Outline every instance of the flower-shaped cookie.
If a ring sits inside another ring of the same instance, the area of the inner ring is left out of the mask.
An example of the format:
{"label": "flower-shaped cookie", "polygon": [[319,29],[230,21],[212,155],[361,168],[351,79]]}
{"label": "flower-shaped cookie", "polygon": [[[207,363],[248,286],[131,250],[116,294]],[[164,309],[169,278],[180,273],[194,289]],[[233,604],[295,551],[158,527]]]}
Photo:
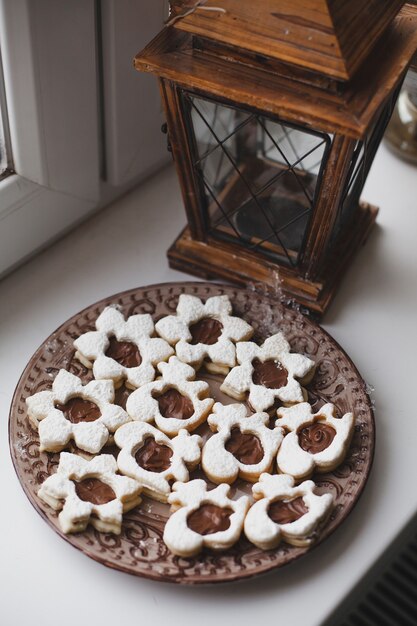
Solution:
{"label": "flower-shaped cookie", "polygon": [[268,429],[269,417],[267,413],[257,413],[247,418],[245,405],[235,404],[224,406],[220,403],[216,403],[213,410],[213,414],[209,416],[208,423],[211,429],[218,432],[208,440],[204,446],[202,454],[202,468],[211,481],[218,483],[232,483],[239,477],[256,483],[261,473],[271,471],[276,454],[284,435],[282,428]]}
{"label": "flower-shaped cookie", "polygon": [[221,387],[223,392],[240,401],[244,400],[249,391],[249,402],[255,411],[263,411],[273,406],[276,399],[288,404],[304,401],[303,390],[296,378],[307,382],[307,377],[311,378],[313,374],[314,362],[305,356],[290,352],[290,347],[283,334],[279,332],[265,340],[261,347],[252,342],[241,342],[236,345],[236,354],[239,365],[233,368],[226,377]]}
{"label": "flower-shaped cookie", "polygon": [[26,399],[29,420],[39,432],[40,444],[40,450],[57,452],[65,448],[72,438],[80,449],[93,454],[98,453],[108,441],[110,434],[115,432],[121,426],[131,420],[127,414],[120,406],[113,404],[114,398],[114,386],[111,380],[90,381],[85,387],[79,378],[65,370],[60,370],[52,385],[52,390],[39,392]]}
{"label": "flower-shaped cookie", "polygon": [[208,298],[204,305],[197,296],[181,294],[177,308],[177,314],[162,318],[156,323],[155,327],[159,335],[176,347],[176,353],[180,360],[191,365],[197,370],[205,362],[206,368],[210,371],[226,374],[236,363],[236,356],[235,343],[250,338],[253,333],[252,327],[242,319],[231,316],[232,308],[228,296],[216,296]]}
{"label": "flower-shaped cookie", "polygon": [[128,399],[126,407],[128,414],[132,419],[145,422],[154,422],[161,431],[170,436],[177,435],[180,429],[185,429],[191,432],[204,422],[215,400],[207,397],[210,390],[208,384],[203,381],[195,381],[195,370],[190,366],[182,362],[177,357],[172,356],[168,363],[162,362],[157,366],[163,378],[142,386],[132,393]]}
{"label": "flower-shaped cookie", "polygon": [[96,379],[112,379],[117,388],[125,378],[127,386],[136,388],[153,380],[155,375],[154,365],[169,358],[174,352],[167,342],[160,338],[151,337],[154,333],[154,325],[150,314],[140,314],[134,315],[125,320],[121,312],[113,307],[106,307],[96,320],[96,331],[90,331],[77,338],[74,342],[76,350],[75,356],[88,368],[93,368],[93,372]]}
{"label": "flower-shaped cookie", "polygon": [[280,472],[292,475],[297,481],[310,476],[315,469],[320,472],[332,471],[342,462],[348,449],[354,428],[354,417],[352,413],[347,413],[341,418],[335,418],[335,406],[329,403],[323,406],[317,413],[313,414],[311,406],[307,403],[301,403],[288,408],[281,408],[276,412],[279,418],[276,422],[276,426],[280,426],[289,432],[285,437],[277,454],[277,463]]}
{"label": "flower-shaped cookie", "polygon": [[319,528],[323,525],[329,514],[333,503],[333,496],[329,494],[318,495],[314,494],[315,483],[310,480],[294,487],[294,478],[283,474],[277,475],[262,474],[259,481],[252,489],[254,497],[258,501],[253,504],[246,517],[244,525],[245,536],[259,548],[266,550],[276,548],[282,539],[295,546],[307,546],[312,544],[317,537]]}
{"label": "flower-shaped cookie", "polygon": [[222,484],[207,492],[207,485],[204,480],[198,479],[186,483],[176,483],[168,500],[172,505],[173,513],[168,520],[165,526],[163,538],[165,543],[174,554],[185,557],[189,557],[197,554],[205,547],[217,550],[223,550],[228,548],[238,541],[242,530],[245,516],[250,504],[248,496],[241,496],[238,500],[233,500],[228,497],[230,486]]}
{"label": "flower-shaped cookie", "polygon": [[83,531],[90,522],[99,531],[119,534],[121,530],[122,514],[130,510],[139,504],[140,500],[141,485],[133,479],[117,475],[117,465],[113,455],[103,454],[88,461],[77,455],[63,452],[60,456],[57,472],[46,479],[38,492],[38,496],[55,510],[62,510],[58,519],[64,533],[69,533]]}
{"label": "flower-shaped cookie", "polygon": [[186,482],[189,478],[189,470],[193,470],[200,461],[201,455],[202,438],[197,435],[191,435],[185,430],[180,430],[178,435],[174,439],[170,439],[151,425],[143,422],[131,422],[118,430],[115,435],[115,442],[121,450],[117,458],[117,464],[121,473],[136,479],[144,488],[143,492],[153,498],[165,503],[171,490],[170,480]]}

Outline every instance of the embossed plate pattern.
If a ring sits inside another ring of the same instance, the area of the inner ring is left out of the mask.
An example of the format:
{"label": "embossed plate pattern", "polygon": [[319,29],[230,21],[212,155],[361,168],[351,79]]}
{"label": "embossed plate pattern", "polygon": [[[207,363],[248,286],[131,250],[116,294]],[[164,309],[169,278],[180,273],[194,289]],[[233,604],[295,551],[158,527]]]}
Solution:
{"label": "embossed plate pattern", "polygon": [[[58,461],[58,454],[38,452],[38,434],[30,426],[26,416],[25,398],[34,393],[48,388],[59,369],[64,368],[78,375],[85,381],[91,380],[91,373],[74,358],[73,340],[81,334],[94,328],[95,320],[106,304],[118,304],[126,316],[138,313],[150,313],[155,321],[164,315],[174,313],[180,293],[194,294],[204,299],[212,295],[227,294],[233,303],[234,313],[248,321],[255,329],[255,340],[260,341],[281,329],[295,351],[307,354],[316,362],[317,369],[313,380],[308,386],[309,400],[316,410],[326,402],[334,402],[340,415],[351,410],[356,414],[355,432],[345,461],[335,472],[315,475],[319,493],[329,491],[335,496],[335,506],[330,518],[320,534],[319,543],[329,536],[346,518],[363,490],[372,464],[374,445],[374,424],[372,408],[364,383],[349,357],[327,333],[309,319],[269,298],[244,289],[208,283],[185,283],[171,283],[130,290],[105,299],[87,308],[67,321],[44,342],[29,362],[17,386],[11,406],[9,429],[11,454],[18,477],[31,503],[52,528],[67,541],[90,557],[108,566],[136,575],[162,581],[190,584],[211,583],[244,579],[284,565],[305,554],[307,549],[290,546],[283,542],[277,549],[264,552],[249,543],[244,537],[231,549],[223,553],[204,552],[196,558],[185,559],[172,555],[162,541],[163,528],[168,515],[168,506],[145,499],[142,505],[125,516],[121,535],[103,534],[92,528],[81,534],[64,535],[59,528],[56,513],[38,499],[36,493],[44,479],[53,472]],[[207,379],[217,399],[227,399],[218,390],[218,381],[208,375]],[[249,492],[249,485],[239,481],[233,490]],[[123,401],[123,391],[119,391],[118,401]]]}

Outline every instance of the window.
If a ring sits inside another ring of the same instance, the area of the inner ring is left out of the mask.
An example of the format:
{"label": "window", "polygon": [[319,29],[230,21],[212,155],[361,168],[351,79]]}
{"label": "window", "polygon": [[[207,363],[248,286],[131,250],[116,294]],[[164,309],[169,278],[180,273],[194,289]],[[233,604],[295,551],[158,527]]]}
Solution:
{"label": "window", "polygon": [[0,276],[102,206],[116,198],[167,162],[165,138],[161,134],[162,115],[157,84],[152,78],[134,72],[132,58],[161,29],[165,7],[164,0],[141,2],[133,0],[25,0],[0,0],[0,50],[3,63],[5,99],[7,106],[11,153],[1,142],[1,162],[3,170],[13,162],[13,172],[0,181]]}

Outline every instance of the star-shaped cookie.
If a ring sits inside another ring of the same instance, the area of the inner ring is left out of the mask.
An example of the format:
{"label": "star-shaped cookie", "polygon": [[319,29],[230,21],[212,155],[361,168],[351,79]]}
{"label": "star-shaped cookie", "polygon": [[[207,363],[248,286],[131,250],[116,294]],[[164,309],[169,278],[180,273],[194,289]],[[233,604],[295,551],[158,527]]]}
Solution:
{"label": "star-shaped cookie", "polygon": [[59,452],[67,446],[72,439],[80,450],[93,454],[98,453],[108,441],[110,436],[121,426],[131,420],[126,413],[120,406],[114,404],[114,386],[112,380],[93,380],[84,386],[78,377],[65,370],[60,370],[52,384],[52,389],[39,392],[26,399],[29,420],[39,433],[41,451]]}
{"label": "star-shaped cookie", "polygon": [[250,405],[256,412],[262,412],[272,407],[276,399],[288,404],[302,402],[305,398],[299,379],[305,383],[313,376],[314,362],[304,355],[291,353],[289,344],[282,333],[278,333],[266,339],[261,347],[252,342],[241,342],[237,344],[236,349],[237,360],[239,364],[229,372],[221,386],[223,392],[240,401],[245,400],[247,392]]}
{"label": "star-shaped cookie", "polygon": [[117,474],[117,465],[113,456],[106,454],[99,455],[88,461],[77,455],[63,452],[60,456],[57,472],[46,479],[38,492],[38,496],[55,510],[61,510],[58,519],[64,533],[79,532],[85,530],[88,524],[92,524],[99,531],[119,534],[121,530],[122,514],[132,509],[140,503],[141,485],[135,480]]}
{"label": "star-shaped cookie", "polygon": [[232,316],[232,307],[228,296],[217,296],[211,297],[204,303],[196,296],[181,294],[178,303],[176,315],[167,316],[161,319],[156,323],[155,327],[159,335],[176,348],[176,354],[181,361],[192,365],[195,369],[199,369],[203,363],[209,371],[226,374],[235,364],[236,358],[235,343],[250,338],[253,333],[252,327],[242,319]]}
{"label": "star-shaped cookie", "polygon": [[95,379],[112,379],[116,387],[120,386],[125,379],[128,387],[136,388],[153,380],[155,375],[155,366],[162,361],[166,361],[174,352],[167,342],[158,337],[154,337],[154,325],[150,314],[139,314],[130,316],[126,321],[121,312],[112,306],[105,308],[96,320],[96,331],[90,331],[82,335],[75,340],[76,356],[86,367],[92,368]]}

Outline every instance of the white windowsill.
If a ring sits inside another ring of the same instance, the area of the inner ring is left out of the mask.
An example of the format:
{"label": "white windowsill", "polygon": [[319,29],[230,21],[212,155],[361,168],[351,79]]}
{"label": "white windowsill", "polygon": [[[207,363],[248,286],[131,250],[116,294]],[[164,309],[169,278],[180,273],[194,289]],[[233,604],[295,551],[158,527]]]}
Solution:
{"label": "white windowsill", "polygon": [[[191,278],[168,268],[165,252],[186,221],[173,168],[169,167],[85,223],[0,282],[0,362],[3,417],[0,423],[0,472],[3,479],[3,513],[0,518],[0,535],[3,539],[0,569],[0,605],[5,624],[32,624],[74,626],[74,611],[82,622],[110,626],[120,623],[120,615],[129,624],[179,623],[183,626],[222,624],[248,626],[258,622],[310,626],[318,626],[383,551],[417,508],[417,494],[407,484],[417,473],[415,446],[417,424],[411,400],[416,368],[415,331],[417,251],[416,170],[394,158],[383,146],[378,154],[363,197],[381,207],[377,228],[356,258],[323,325],[348,352],[367,381],[375,387],[377,439],[375,463],[365,492],[349,518],[334,535],[310,555],[274,574],[237,585],[195,589],[184,588],[137,579],[106,568],[89,559],[56,536],[33,509],[16,479],[8,451],[6,416],[15,385],[30,356],[47,335],[77,311],[95,301],[122,290],[153,283]],[[68,598],[77,598],[69,611]]]}

